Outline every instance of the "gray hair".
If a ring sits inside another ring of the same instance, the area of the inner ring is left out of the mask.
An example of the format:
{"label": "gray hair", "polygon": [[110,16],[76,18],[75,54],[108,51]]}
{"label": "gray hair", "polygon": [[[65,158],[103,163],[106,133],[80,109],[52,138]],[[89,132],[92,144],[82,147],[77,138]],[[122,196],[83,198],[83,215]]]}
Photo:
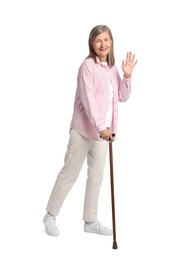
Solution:
{"label": "gray hair", "polygon": [[96,57],[97,56],[95,52],[92,47],[92,43],[98,35],[104,32],[107,32],[109,35],[112,41],[112,43],[111,47],[110,52],[107,56],[107,62],[109,66],[113,66],[115,63],[114,53],[113,46],[113,37],[110,29],[105,25],[97,25],[99,26],[95,26],[91,31],[89,35],[89,41],[88,39],[89,49],[89,54],[87,58],[91,57],[96,62],[97,62]]}

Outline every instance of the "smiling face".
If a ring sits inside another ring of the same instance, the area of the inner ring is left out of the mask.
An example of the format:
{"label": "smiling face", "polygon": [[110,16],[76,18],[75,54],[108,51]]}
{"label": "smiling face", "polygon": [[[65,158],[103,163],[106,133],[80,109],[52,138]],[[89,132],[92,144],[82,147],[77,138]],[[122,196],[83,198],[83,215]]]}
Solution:
{"label": "smiling face", "polygon": [[110,52],[111,47],[112,43],[112,41],[108,32],[105,31],[103,32],[97,36],[96,37],[92,43],[91,44],[92,47],[96,54],[99,58],[102,62],[107,61],[107,56]]}

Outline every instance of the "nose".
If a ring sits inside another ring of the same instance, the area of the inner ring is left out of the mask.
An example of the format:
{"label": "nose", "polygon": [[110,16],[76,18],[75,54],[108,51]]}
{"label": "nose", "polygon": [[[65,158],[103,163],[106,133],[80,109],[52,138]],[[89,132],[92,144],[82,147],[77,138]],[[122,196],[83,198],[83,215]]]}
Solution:
{"label": "nose", "polygon": [[102,40],[101,43],[101,47],[103,48],[105,44]]}

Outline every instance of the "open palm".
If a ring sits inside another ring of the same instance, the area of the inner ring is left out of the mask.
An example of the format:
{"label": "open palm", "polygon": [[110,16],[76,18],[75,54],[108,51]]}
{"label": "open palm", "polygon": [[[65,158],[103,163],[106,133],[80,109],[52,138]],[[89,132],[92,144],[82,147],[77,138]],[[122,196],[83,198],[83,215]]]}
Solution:
{"label": "open palm", "polygon": [[126,60],[123,60],[122,63],[122,69],[124,73],[124,76],[127,78],[131,77],[133,70],[137,62],[137,60],[135,60],[135,55],[131,53],[133,52],[128,52],[126,56]]}

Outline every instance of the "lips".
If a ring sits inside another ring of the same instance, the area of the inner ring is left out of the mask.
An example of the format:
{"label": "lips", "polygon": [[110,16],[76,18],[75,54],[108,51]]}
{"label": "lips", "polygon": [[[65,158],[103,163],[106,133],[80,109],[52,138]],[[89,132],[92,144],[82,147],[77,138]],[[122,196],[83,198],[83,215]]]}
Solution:
{"label": "lips", "polygon": [[99,51],[103,52],[107,50],[107,48],[103,49],[99,49]]}

